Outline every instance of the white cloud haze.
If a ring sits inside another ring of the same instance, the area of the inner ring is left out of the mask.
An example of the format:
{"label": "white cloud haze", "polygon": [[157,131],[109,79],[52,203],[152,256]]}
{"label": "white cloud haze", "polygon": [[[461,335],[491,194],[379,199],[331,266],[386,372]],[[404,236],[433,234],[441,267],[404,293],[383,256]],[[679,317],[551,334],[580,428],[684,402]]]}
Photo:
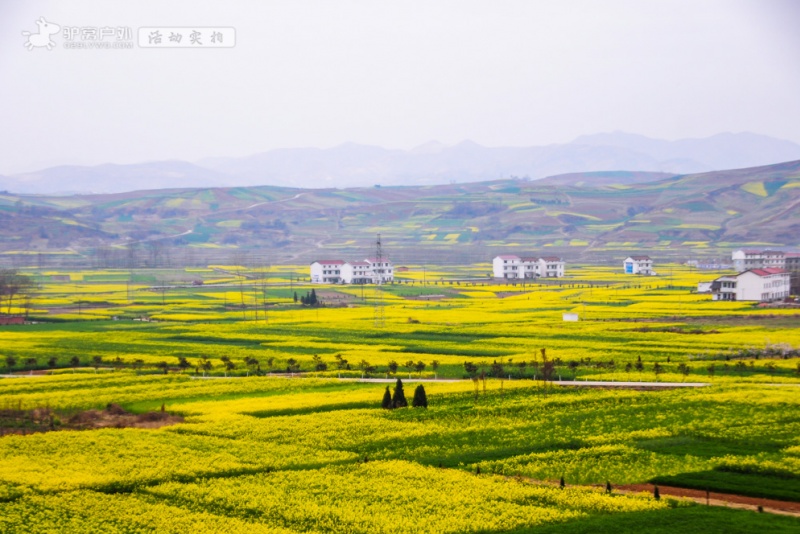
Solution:
{"label": "white cloud haze", "polygon": [[[99,164],[244,155],[280,147],[309,146],[327,147],[350,141],[405,149],[435,139],[450,145],[467,138],[488,146],[564,143],[582,134],[620,130],[666,139],[702,137],[725,131],[750,131],[800,142],[800,7],[789,0],[555,1],[182,1],[0,1],[0,175],[65,163]],[[67,50],[59,34],[55,50],[25,50],[22,31],[36,31],[35,20],[42,16],[62,26],[92,26],[152,26],[234,26],[238,35],[236,48],[209,50],[167,49]]]}

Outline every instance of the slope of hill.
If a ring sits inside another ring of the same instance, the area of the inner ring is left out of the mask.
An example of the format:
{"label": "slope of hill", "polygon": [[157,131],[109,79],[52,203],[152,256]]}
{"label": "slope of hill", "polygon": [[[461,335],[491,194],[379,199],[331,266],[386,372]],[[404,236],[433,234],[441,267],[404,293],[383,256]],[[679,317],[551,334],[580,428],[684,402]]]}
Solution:
{"label": "slope of hill", "polygon": [[125,165],[107,164],[95,166],[62,166],[45,169],[41,171],[15,175],[11,177],[0,177],[0,189],[30,194],[60,194],[116,192],[169,187],[208,187],[223,186],[227,184],[227,178],[216,171],[180,161],[162,161]]}
{"label": "slope of hill", "polygon": [[316,256],[364,256],[379,232],[392,255],[403,261],[484,261],[499,250],[551,251],[576,260],[644,248],[666,254],[722,254],[737,246],[800,247],[800,160],[770,166],[678,176],[641,183],[617,183],[595,186],[515,180],[429,186],[311,189],[268,187],[162,190],[116,194],[60,197],[0,195],[0,258],[67,248],[94,257],[101,251],[109,265],[130,260],[136,250],[142,252],[138,262],[155,264],[172,254],[174,260],[184,256],[252,254],[272,263],[313,260]]}

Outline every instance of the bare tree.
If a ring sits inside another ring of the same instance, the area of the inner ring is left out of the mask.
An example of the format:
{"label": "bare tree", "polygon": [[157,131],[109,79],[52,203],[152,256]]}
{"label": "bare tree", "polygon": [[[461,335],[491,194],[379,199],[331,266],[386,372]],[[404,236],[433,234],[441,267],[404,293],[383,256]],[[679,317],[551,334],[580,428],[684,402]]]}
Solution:
{"label": "bare tree", "polygon": [[0,314],[5,308],[5,313],[10,314],[16,303],[21,306],[26,302],[30,302],[30,298],[35,288],[35,283],[31,277],[20,273],[16,270],[12,269],[2,269],[0,272]]}

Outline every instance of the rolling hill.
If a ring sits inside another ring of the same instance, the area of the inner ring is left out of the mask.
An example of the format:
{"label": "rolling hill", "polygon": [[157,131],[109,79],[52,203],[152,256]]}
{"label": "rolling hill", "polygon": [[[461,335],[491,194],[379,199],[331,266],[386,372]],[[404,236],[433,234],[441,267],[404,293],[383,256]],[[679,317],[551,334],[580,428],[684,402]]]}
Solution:
{"label": "rolling hill", "polygon": [[83,258],[106,266],[153,265],[250,256],[260,262],[279,263],[310,261],[321,256],[358,257],[368,255],[376,234],[381,233],[386,248],[397,261],[484,261],[502,250],[547,251],[572,259],[612,258],[637,249],[672,257],[723,255],[740,246],[800,247],[800,160],[761,167],[673,176],[625,174],[615,183],[606,175],[602,185],[589,185],[571,175],[546,182],[510,180],[429,186],[309,189],[264,186],[254,187],[157,190],[101,195],[48,196],[0,195],[0,261],[23,263],[32,255]]}

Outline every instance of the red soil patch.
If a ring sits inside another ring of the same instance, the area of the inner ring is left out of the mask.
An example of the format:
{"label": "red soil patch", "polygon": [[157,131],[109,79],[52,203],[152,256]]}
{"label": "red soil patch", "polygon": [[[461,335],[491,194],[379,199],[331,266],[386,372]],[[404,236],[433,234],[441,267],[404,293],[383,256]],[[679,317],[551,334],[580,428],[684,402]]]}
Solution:
{"label": "red soil patch", "polygon": [[[766,512],[800,517],[800,503],[796,502],[752,497],[733,494],[711,492],[707,493],[703,490],[692,489],[658,485],[660,495],[684,498],[703,504],[753,510],[758,510],[759,505]],[[614,491],[627,492],[647,492],[652,494],[655,486],[651,484],[632,484],[613,487]]]}

